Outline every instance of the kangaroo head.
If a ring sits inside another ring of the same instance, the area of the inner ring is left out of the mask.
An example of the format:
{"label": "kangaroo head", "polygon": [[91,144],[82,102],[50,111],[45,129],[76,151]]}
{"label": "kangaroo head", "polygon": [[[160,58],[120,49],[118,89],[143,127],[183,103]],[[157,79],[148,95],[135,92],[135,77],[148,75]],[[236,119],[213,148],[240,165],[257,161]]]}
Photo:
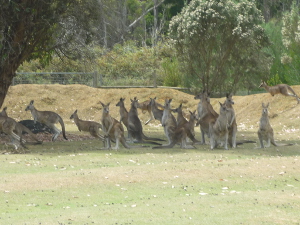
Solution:
{"label": "kangaroo head", "polygon": [[223,112],[227,111],[227,108],[226,103],[223,103],[219,102],[220,106],[220,114]]}
{"label": "kangaroo head", "polygon": [[77,108],[72,115],[71,114],[70,119],[73,119],[75,115],[76,113],[77,115]]}
{"label": "kangaroo head", "polygon": [[266,106],[263,102],[262,104],[262,114],[268,115],[268,111],[269,103],[266,104]]}
{"label": "kangaroo head", "polygon": [[131,106],[135,108],[139,108],[140,106],[139,102],[137,101],[140,101],[136,98],[138,97],[134,97],[133,101],[132,99],[130,99],[131,101]]}
{"label": "kangaroo head", "polygon": [[260,83],[259,88],[264,87],[266,84],[266,82],[262,80],[261,81],[261,85]]}
{"label": "kangaroo head", "polygon": [[232,94],[227,93],[226,96],[226,102],[233,105],[234,103],[233,99],[232,98]]}
{"label": "kangaroo head", "polygon": [[34,100],[31,100],[29,104],[25,109],[25,111],[32,110],[34,107],[33,103],[34,105]]}
{"label": "kangaroo head", "polygon": [[125,104],[124,103],[125,98],[120,98],[119,102],[115,105],[117,106],[121,106]]}
{"label": "kangaroo head", "polygon": [[197,120],[196,110],[194,110],[194,112],[189,111],[190,115],[190,120]]}
{"label": "kangaroo head", "polygon": [[98,102],[102,105],[103,109],[103,113],[109,113],[109,107],[110,103],[107,103],[106,105],[100,101]]}

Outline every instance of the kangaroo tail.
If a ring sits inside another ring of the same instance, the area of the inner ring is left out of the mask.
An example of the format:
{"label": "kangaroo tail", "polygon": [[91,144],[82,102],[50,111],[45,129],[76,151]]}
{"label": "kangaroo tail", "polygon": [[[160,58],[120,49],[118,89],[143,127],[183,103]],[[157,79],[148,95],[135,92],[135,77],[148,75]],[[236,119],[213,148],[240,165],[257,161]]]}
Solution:
{"label": "kangaroo tail", "polygon": [[173,148],[176,143],[174,140],[173,143],[172,141],[169,145],[165,145],[157,146],[152,147],[152,149],[162,149]]}
{"label": "kangaroo tail", "polygon": [[153,138],[146,136],[143,132],[142,134],[142,138],[145,140],[159,141],[165,141],[165,140],[158,138]]}
{"label": "kangaroo tail", "polygon": [[131,146],[128,145],[125,139],[126,138],[121,138],[120,141],[123,146],[128,149],[132,148],[131,147]]}
{"label": "kangaroo tail", "polygon": [[236,142],[236,145],[241,145],[247,143],[257,143],[255,141],[247,140],[244,140]]}
{"label": "kangaroo tail", "polygon": [[271,141],[271,145],[272,143],[273,145],[278,147],[285,146],[291,146],[294,144],[288,143],[287,144],[281,143],[276,143],[275,141]]}
{"label": "kangaroo tail", "polygon": [[61,125],[62,129],[62,133],[65,140],[68,140],[65,133],[65,126],[63,121],[61,117],[59,115],[59,122]]}

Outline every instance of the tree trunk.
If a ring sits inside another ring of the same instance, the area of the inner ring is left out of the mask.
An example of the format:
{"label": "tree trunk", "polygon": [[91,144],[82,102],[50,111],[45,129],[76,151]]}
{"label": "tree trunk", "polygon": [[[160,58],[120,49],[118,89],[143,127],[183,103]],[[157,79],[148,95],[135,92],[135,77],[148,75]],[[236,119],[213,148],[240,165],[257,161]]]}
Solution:
{"label": "tree trunk", "polygon": [[0,108],[1,108],[3,104],[9,88],[12,83],[12,82],[15,72],[14,73],[11,69],[10,73],[9,70],[3,70],[2,68],[0,78]]}

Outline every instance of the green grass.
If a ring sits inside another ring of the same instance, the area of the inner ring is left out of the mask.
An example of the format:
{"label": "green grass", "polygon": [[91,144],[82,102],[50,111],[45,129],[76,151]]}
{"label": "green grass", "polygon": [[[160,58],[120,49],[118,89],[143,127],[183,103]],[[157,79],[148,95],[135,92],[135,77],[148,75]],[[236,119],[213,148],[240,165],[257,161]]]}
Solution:
{"label": "green grass", "polygon": [[184,150],[177,147],[173,149],[159,150],[150,147],[134,149],[106,150],[101,150],[102,143],[96,140],[66,142],[45,143],[41,146],[30,146],[30,154],[0,155],[1,168],[0,173],[0,224],[185,224],[299,224],[299,210],[300,206],[299,189],[299,148],[297,144],[289,147],[271,147],[267,149],[255,149],[255,144],[245,144],[235,149],[226,150],[220,149],[210,151],[208,146],[199,146],[194,150]]}

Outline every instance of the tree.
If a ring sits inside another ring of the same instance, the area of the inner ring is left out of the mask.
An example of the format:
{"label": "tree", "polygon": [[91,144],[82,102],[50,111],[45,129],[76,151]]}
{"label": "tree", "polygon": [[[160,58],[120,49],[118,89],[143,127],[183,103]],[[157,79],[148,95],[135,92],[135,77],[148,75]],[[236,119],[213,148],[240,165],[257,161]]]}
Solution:
{"label": "tree", "polygon": [[88,28],[93,15],[87,16],[90,11],[87,9],[92,9],[91,4],[93,0],[85,1],[85,6],[90,5],[83,10],[82,1],[72,0],[63,0],[65,1],[55,0],[40,1],[28,0],[23,1],[17,0],[12,0],[8,1],[3,1],[0,6],[0,107],[2,107],[5,97],[15,75],[17,68],[25,61],[38,58],[45,62],[49,61],[54,51],[59,51],[67,53],[67,50],[63,48],[66,44],[71,44],[75,39],[79,40],[85,44],[89,39],[91,32],[78,32]]}
{"label": "tree", "polygon": [[256,7],[254,1],[239,1],[239,2],[228,0],[192,0],[189,5],[184,8],[180,14],[172,18],[169,29],[170,37],[177,51],[177,55],[182,63],[184,76],[188,86],[199,85],[202,89],[224,91],[233,90],[245,76],[253,75],[250,71],[263,61],[265,54],[261,51],[263,47],[267,46],[269,42],[264,30],[260,25],[263,19],[261,13]]}

